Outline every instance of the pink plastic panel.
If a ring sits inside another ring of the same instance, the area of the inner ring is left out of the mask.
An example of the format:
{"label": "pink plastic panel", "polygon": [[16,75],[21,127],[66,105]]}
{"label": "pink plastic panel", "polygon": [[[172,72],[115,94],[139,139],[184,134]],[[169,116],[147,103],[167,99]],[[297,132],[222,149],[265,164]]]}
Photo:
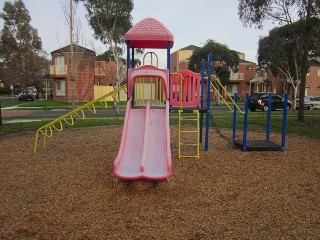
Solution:
{"label": "pink plastic panel", "polygon": [[160,69],[154,66],[148,65],[146,65],[139,68],[133,69],[129,69],[128,72],[129,81],[128,92],[128,97],[131,98],[132,93],[134,84],[136,79],[142,77],[147,77],[145,78],[152,77],[157,77],[161,79],[163,86],[165,94],[165,98],[167,99],[169,94],[168,93],[168,88],[167,90],[168,83],[169,73],[168,69]]}
{"label": "pink plastic panel", "polygon": [[173,35],[162,23],[157,20],[153,18],[147,18],[142,20],[136,24],[125,34],[124,38],[126,42],[130,42],[130,47],[139,48],[151,48],[166,49],[168,46],[168,42],[170,42],[170,48],[172,48],[174,41]]}
{"label": "pink plastic panel", "polygon": [[[177,74],[171,74],[170,81],[170,105],[173,106],[191,106],[198,107],[200,104],[201,92],[200,83],[201,79],[200,74],[192,72],[193,71],[187,70],[182,70]],[[181,76],[182,76],[182,87],[180,87]],[[180,102],[180,98],[181,96],[181,100]]]}

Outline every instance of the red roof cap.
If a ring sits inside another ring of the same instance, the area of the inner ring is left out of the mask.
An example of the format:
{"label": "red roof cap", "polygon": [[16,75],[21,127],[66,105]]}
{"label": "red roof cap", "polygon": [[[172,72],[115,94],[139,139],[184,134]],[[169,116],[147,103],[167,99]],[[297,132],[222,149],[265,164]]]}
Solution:
{"label": "red roof cap", "polygon": [[130,47],[139,48],[149,48],[166,49],[168,46],[168,42],[170,42],[170,48],[172,48],[174,41],[173,35],[171,33],[162,23],[157,20],[153,18],[147,18],[142,20],[136,24],[125,34],[124,38],[126,42],[130,42]]}

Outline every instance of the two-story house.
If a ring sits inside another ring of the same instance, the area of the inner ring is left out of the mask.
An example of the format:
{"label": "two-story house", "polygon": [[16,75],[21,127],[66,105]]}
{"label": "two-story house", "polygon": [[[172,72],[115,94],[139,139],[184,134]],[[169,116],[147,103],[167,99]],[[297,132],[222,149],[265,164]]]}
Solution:
{"label": "two-story house", "polygon": [[190,58],[195,50],[199,48],[199,47],[192,45],[188,45],[190,46],[185,47],[174,52],[170,54],[170,71],[171,73],[178,72],[181,70],[188,69]]}
{"label": "two-story house", "polygon": [[[116,81],[116,65],[114,62],[96,61],[96,53],[93,51],[73,43],[74,80],[73,82],[71,78],[71,58],[70,45],[64,47],[54,51],[51,54],[52,60],[50,68],[50,73],[52,80],[53,100],[72,101],[74,96],[75,101],[90,101],[94,99],[94,85],[103,86],[107,86]],[[74,86],[72,90],[72,85]]]}

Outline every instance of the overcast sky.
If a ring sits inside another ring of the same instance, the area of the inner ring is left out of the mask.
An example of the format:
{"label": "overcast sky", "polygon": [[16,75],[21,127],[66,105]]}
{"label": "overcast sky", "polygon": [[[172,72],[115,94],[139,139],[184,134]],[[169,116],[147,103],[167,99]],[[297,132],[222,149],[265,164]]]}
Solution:
{"label": "overcast sky", "polygon": [[[259,37],[268,35],[268,31],[272,28],[271,23],[262,30],[258,30],[254,28],[245,28],[239,19],[237,10],[238,4],[238,0],[196,0],[134,0],[134,8],[132,15],[134,24],[145,18],[150,17],[154,18],[160,21],[170,30],[174,37],[174,45],[171,52],[190,45],[202,46],[208,39],[212,39],[220,43],[226,44],[229,48],[246,54],[246,60],[256,62],[256,57]],[[67,2],[70,0],[23,0],[28,10],[31,17],[31,25],[38,30],[38,34],[42,40],[44,50],[48,53],[68,44],[68,39],[62,6],[62,2]],[[85,16],[86,12],[81,2],[77,9],[77,16],[80,20],[81,24],[81,45],[94,50],[99,54],[105,51],[106,47],[99,42],[93,39],[93,32],[90,27]],[[166,50],[156,51],[159,56],[160,66],[165,66],[166,62]],[[2,11],[5,0],[0,0],[0,7]],[[4,27],[2,19],[0,22],[0,28]]]}

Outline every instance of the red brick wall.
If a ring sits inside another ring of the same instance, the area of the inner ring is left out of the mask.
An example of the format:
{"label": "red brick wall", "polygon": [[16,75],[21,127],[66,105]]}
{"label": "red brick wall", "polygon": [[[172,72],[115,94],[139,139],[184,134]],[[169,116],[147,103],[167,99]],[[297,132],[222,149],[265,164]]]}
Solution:
{"label": "red brick wall", "polygon": [[96,61],[95,64],[96,68],[100,67],[104,70],[105,76],[95,76],[95,84],[98,85],[107,86],[117,81],[117,77],[116,70],[117,66],[115,61],[105,62],[107,61]]}
{"label": "red brick wall", "polygon": [[[244,73],[244,80],[246,81],[255,77],[256,73],[256,64],[252,63],[252,64],[245,63],[247,64],[242,64],[240,63],[238,67],[238,72],[240,73]],[[248,67],[252,68],[252,70],[247,70],[247,66]]]}
{"label": "red brick wall", "polygon": [[318,71],[320,70],[320,66],[311,66],[310,69],[311,69],[310,74],[310,76],[307,76],[306,84],[308,88],[307,89],[307,95],[312,96],[320,96],[320,76],[318,76]]}
{"label": "red brick wall", "polygon": [[184,70],[188,69],[189,62],[183,61],[185,62],[180,62],[179,65],[179,72],[180,70]]}
{"label": "red brick wall", "polygon": [[170,55],[170,72],[177,72],[178,67],[177,69],[178,55],[178,51],[175,52],[171,54]]}
{"label": "red brick wall", "polygon": [[[95,55],[86,53],[79,53],[75,54],[76,63],[75,72],[75,93],[76,101],[92,101],[94,97],[94,83],[95,61]],[[71,96],[71,89],[69,86],[69,96]]]}

